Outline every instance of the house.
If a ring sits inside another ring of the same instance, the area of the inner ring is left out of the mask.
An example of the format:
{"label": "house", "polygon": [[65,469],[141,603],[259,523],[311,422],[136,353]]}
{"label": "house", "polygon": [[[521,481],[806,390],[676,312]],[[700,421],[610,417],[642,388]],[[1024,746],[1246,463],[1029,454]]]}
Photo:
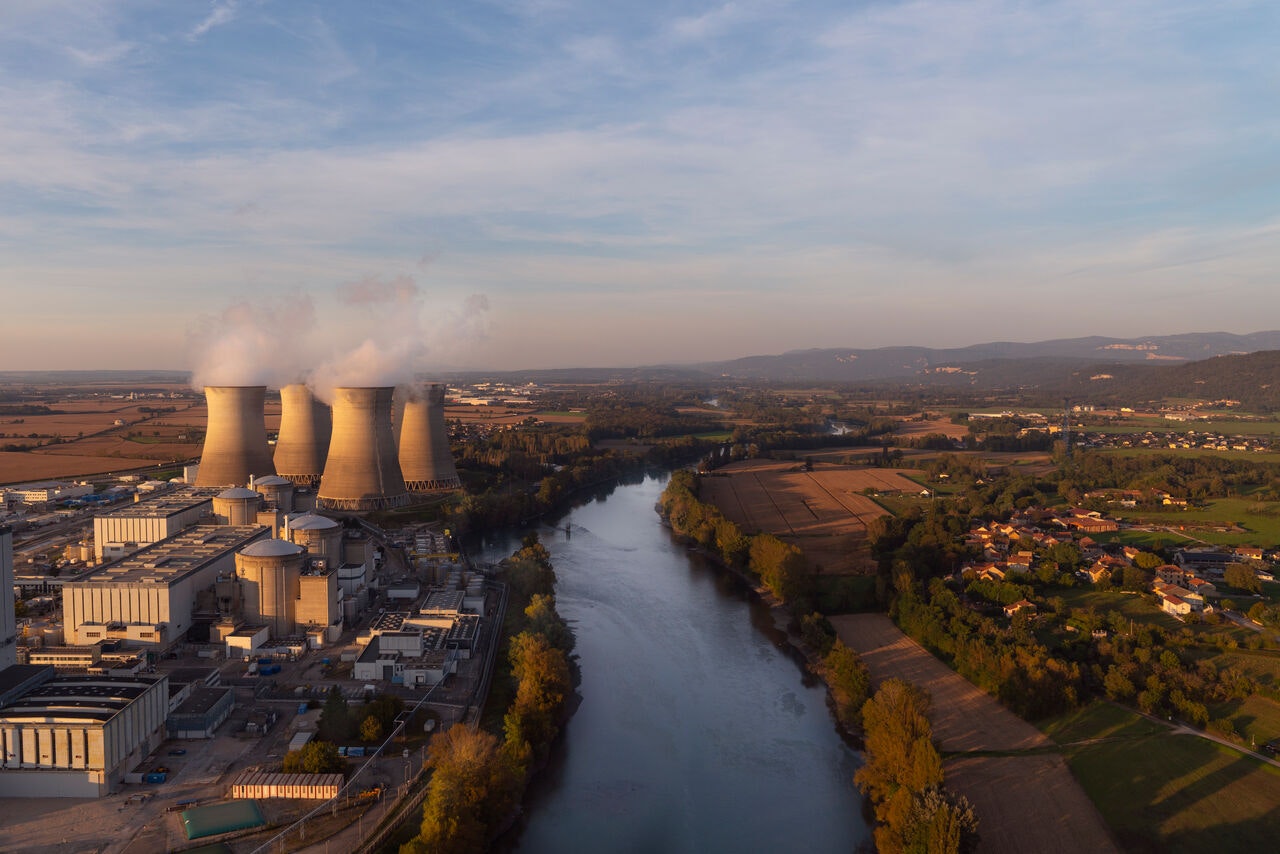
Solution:
{"label": "house", "polygon": [[1169,594],[1160,594],[1162,610],[1176,617],[1180,617],[1190,613],[1192,609],[1190,603],[1175,595]]}
{"label": "house", "polygon": [[1025,599],[1023,599],[1004,607],[1004,612],[1007,617],[1011,618],[1018,613],[1024,611],[1031,615],[1035,615],[1037,609],[1035,604]]}
{"label": "house", "polygon": [[1166,564],[1156,568],[1155,573],[1158,580],[1167,584],[1185,586],[1191,578],[1195,578],[1194,572],[1186,568],[1171,564]]}

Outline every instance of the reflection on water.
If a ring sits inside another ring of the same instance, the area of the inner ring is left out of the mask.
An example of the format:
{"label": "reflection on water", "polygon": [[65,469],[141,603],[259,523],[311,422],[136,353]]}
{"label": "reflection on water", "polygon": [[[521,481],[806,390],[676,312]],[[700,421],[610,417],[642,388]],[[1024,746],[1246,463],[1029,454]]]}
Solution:
{"label": "reflection on water", "polygon": [[[582,678],[582,702],[546,772],[535,781],[523,825],[505,844],[520,852],[594,851],[599,852],[850,851],[870,837],[861,816],[861,798],[851,783],[857,757],[837,736],[821,686],[806,676],[782,647],[768,610],[749,600],[740,581],[712,569],[673,541],[653,509],[666,478],[650,478],[603,495],[538,531],[557,568],[559,609],[576,630]],[[514,536],[488,545],[483,559],[496,560],[511,554],[519,540]]]}

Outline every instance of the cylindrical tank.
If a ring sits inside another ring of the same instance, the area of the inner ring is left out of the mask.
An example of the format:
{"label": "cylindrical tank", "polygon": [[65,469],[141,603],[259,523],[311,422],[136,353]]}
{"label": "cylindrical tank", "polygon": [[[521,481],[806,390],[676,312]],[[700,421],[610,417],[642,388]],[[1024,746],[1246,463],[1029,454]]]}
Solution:
{"label": "cylindrical tank", "polygon": [[450,448],[444,408],[446,386],[441,383],[430,383],[412,391],[405,403],[401,424],[399,447],[399,459],[406,486],[412,493],[457,488],[461,486]]}
{"label": "cylindrical tank", "polygon": [[297,545],[305,547],[312,558],[324,558],[331,568],[337,568],[343,564],[343,533],[341,525],[335,520],[316,514],[306,514],[288,519],[285,538]]}
{"label": "cylindrical tank", "polygon": [[221,387],[205,387],[208,410],[207,428],[196,482],[196,486],[244,486],[251,476],[276,474],[268,447],[264,416],[265,386]]}
{"label": "cylindrical tank", "polygon": [[272,637],[278,640],[296,633],[296,607],[300,592],[300,577],[306,550],[294,544],[276,538],[253,542],[237,553],[235,560],[237,574],[242,578],[243,612],[246,620],[269,626]]}
{"label": "cylindrical tank", "polygon": [[303,384],[292,384],[280,388],[282,408],[280,428],[275,448],[274,461],[277,473],[298,485],[315,486],[320,481],[329,447],[332,429],[332,421],[329,407],[315,398],[310,388]]}
{"label": "cylindrical tank", "polygon": [[256,491],[245,487],[233,487],[218,494],[213,500],[213,512],[216,522],[223,525],[257,525],[257,515],[262,503],[262,495]]}
{"label": "cylindrical tank", "polygon": [[391,407],[394,388],[389,387],[335,388],[333,407],[333,432],[325,467],[318,491],[318,500],[321,507],[337,510],[356,511],[378,510],[403,505],[408,498],[396,452],[391,423]]}
{"label": "cylindrical tank", "polygon": [[63,626],[50,624],[45,627],[42,632],[43,642],[45,646],[59,646],[63,645],[65,636]]}
{"label": "cylindrical tank", "polygon": [[252,487],[263,495],[264,500],[284,513],[293,513],[293,498],[295,485],[293,481],[278,475],[272,475],[254,479]]}

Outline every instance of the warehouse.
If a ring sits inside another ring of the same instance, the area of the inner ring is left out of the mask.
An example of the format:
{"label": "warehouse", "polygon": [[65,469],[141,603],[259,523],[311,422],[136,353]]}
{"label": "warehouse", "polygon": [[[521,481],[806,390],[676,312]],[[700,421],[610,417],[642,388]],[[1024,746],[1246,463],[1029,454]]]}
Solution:
{"label": "warehouse", "polygon": [[258,770],[247,770],[236,779],[231,788],[231,798],[247,798],[268,799],[277,798],[327,800],[337,797],[345,780],[341,773],[309,774],[293,774],[275,773]]}
{"label": "warehouse", "polygon": [[57,676],[52,668],[27,665],[0,672],[0,683],[21,680],[21,688],[8,692],[9,700],[0,711],[0,797],[100,797],[113,791],[129,771],[162,742],[168,703],[167,677]]}
{"label": "warehouse", "polygon": [[162,541],[195,524],[213,512],[212,501],[219,491],[215,488],[200,488],[187,486],[168,493],[139,501],[94,517],[94,545],[97,560],[115,560],[141,547]]}

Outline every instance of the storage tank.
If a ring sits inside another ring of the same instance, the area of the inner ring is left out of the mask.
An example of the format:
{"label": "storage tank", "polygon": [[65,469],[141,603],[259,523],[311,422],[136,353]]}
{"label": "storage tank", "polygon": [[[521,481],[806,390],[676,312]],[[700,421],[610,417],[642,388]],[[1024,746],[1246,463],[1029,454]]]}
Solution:
{"label": "storage tank", "polygon": [[280,389],[282,406],[281,423],[275,449],[274,461],[277,474],[300,486],[316,486],[321,479],[330,442],[332,427],[330,407],[315,398],[310,388],[303,384],[290,384]]}
{"label": "storage tank", "polygon": [[215,496],[212,503],[214,516],[217,523],[223,525],[258,525],[257,515],[262,503],[262,495],[255,490],[244,487],[233,487],[222,492]]}
{"label": "storage tank", "polygon": [[265,386],[219,387],[209,386],[204,389],[208,408],[208,421],[196,482],[196,486],[243,486],[251,477],[276,474],[268,447],[264,416]]}
{"label": "storage tank", "polygon": [[251,484],[252,488],[261,493],[266,503],[270,504],[284,513],[293,513],[293,498],[295,485],[293,481],[278,475],[270,475],[265,477],[255,478]]}
{"label": "storage tank", "polygon": [[246,621],[268,626],[272,637],[278,640],[296,633],[296,609],[300,591],[300,577],[306,555],[304,548],[278,538],[253,542],[237,553],[235,560],[237,573],[242,580],[243,612]]}
{"label": "storage tank", "polygon": [[444,405],[446,386],[441,383],[430,383],[413,389],[406,400],[401,421],[399,445],[399,459],[406,486],[412,492],[455,489],[461,486],[450,448]]}
{"label": "storage tank", "polygon": [[63,627],[59,625],[49,624],[42,631],[43,642],[45,646],[61,646],[64,642],[65,636]]}
{"label": "storage tank", "polygon": [[335,388],[333,406],[333,433],[318,493],[319,506],[329,509],[351,511],[379,510],[403,505],[408,499],[392,433],[391,416],[393,388],[389,387]]}

